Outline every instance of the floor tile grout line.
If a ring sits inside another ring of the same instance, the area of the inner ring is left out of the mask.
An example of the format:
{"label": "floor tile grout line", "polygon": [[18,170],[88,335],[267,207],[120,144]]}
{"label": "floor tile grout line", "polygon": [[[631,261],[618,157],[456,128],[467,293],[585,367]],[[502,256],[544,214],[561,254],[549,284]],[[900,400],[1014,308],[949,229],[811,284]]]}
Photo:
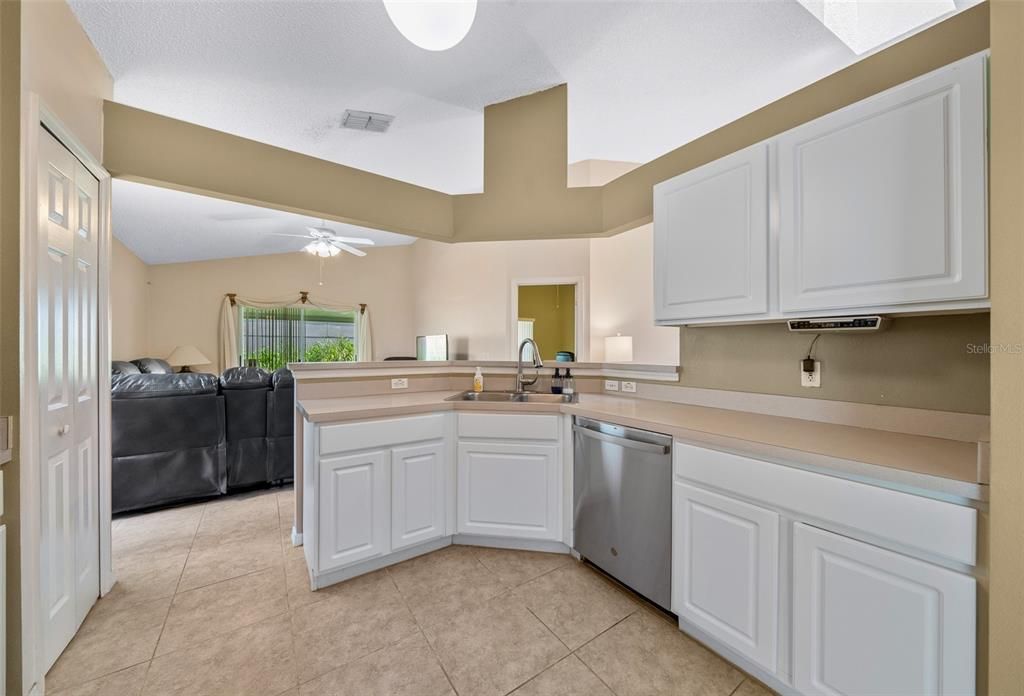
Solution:
{"label": "floor tile grout line", "polygon": [[[637,607],[627,615],[620,619],[585,642],[572,651],[572,654],[576,654],[579,658],[578,652],[605,634],[612,630],[617,626],[633,616],[641,609]],[[580,660],[585,662],[581,656]]]}
{"label": "floor tile grout line", "polygon": [[419,619],[411,609],[406,598],[399,587],[397,582],[392,575],[389,567],[384,567],[385,573],[391,582],[407,610],[412,617],[417,628],[431,652],[454,693],[458,696],[460,695],[453,681],[436,650],[427,636],[424,628]]}

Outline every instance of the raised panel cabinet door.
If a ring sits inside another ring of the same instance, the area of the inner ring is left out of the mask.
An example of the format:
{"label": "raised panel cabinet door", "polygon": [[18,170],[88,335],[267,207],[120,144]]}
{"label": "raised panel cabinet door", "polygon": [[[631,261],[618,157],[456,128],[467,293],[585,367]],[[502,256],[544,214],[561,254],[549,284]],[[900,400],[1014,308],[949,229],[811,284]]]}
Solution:
{"label": "raised panel cabinet door", "polygon": [[561,489],[560,446],[517,443],[461,442],[458,446],[457,477],[457,525],[459,533],[523,538],[556,540],[561,537],[560,514]]}
{"label": "raised panel cabinet door", "polygon": [[680,616],[772,672],[776,669],[777,647],[779,560],[779,515],[773,511],[676,481],[673,485],[673,561],[672,608]]}
{"label": "raised panel cabinet door", "polygon": [[869,693],[890,696],[942,696],[975,694],[975,580],[970,576],[799,523],[794,527],[793,615],[794,682],[800,694],[828,696],[858,696]]}
{"label": "raised panel cabinet door", "polygon": [[654,188],[654,271],[655,317],[656,321],[684,323],[693,319],[764,314],[768,309],[768,144],[758,144],[658,184]]}
{"label": "raised panel cabinet door", "polygon": [[780,309],[784,312],[854,308],[982,299],[987,296],[985,58],[974,56],[791,130],[778,138],[780,217],[779,248]]}
{"label": "raised panel cabinet door", "polygon": [[391,495],[389,450],[381,450],[321,459],[319,467],[320,486],[318,538],[319,572],[324,572],[388,553],[390,549],[390,509]]}
{"label": "raised panel cabinet door", "polygon": [[392,474],[392,490],[391,551],[442,537],[445,533],[446,507],[445,485],[446,459],[446,446],[441,441],[396,448],[391,450]]}

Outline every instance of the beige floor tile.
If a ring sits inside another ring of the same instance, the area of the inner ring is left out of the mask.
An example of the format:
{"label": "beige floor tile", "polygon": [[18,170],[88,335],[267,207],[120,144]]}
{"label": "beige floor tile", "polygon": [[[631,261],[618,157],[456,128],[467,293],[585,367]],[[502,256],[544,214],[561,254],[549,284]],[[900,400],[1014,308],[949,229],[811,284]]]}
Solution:
{"label": "beige floor tile", "polygon": [[448,621],[460,612],[475,609],[508,590],[508,586],[482,565],[470,547],[450,546],[438,551],[392,566],[388,570],[421,627]]}
{"label": "beige floor tile", "polygon": [[522,597],[532,612],[573,651],[595,637],[638,609],[639,605],[625,593],[584,565],[575,561],[569,565],[542,576],[516,589],[516,593]]}
{"label": "beige floor tile", "polygon": [[260,696],[277,696],[298,684],[293,649],[288,639],[289,625],[287,616],[282,615],[170,654],[156,658],[152,661],[143,692],[144,696],[227,696],[231,695]]}
{"label": "beige floor tile", "polygon": [[300,686],[300,696],[456,696],[435,656],[420,632],[416,633],[392,646],[385,648],[330,672]]}
{"label": "beige floor tile", "polygon": [[147,554],[143,553],[114,555],[113,561],[116,583],[104,599],[111,602],[117,602],[126,606],[165,597],[172,596],[175,592],[189,553],[185,550],[171,554]]}
{"label": "beige floor tile", "polygon": [[499,696],[507,693],[552,665],[568,653],[564,645],[548,631],[515,595],[508,594],[493,600],[477,609],[460,613],[449,621],[425,628],[425,633],[460,696]]}
{"label": "beige floor tile", "polygon": [[252,535],[230,534],[207,537],[197,537],[191,550],[178,588],[179,592],[197,588],[271,567],[283,565],[284,560],[280,536],[276,529]]}
{"label": "beige floor tile", "polygon": [[311,591],[309,573],[305,557],[301,555],[295,556],[286,553],[285,569],[287,590],[289,606],[293,609],[322,600],[330,596],[328,591]]}
{"label": "beige floor tile", "polygon": [[58,690],[75,686],[147,661],[152,658],[171,599],[170,597],[127,607],[122,607],[100,600],[86,619],[79,631],[46,676],[47,689]]}
{"label": "beige floor tile", "polygon": [[145,662],[66,690],[52,691],[48,680],[46,685],[47,693],[53,696],[140,696],[149,664]]}
{"label": "beige floor tile", "polygon": [[221,536],[229,534],[244,535],[254,535],[273,530],[279,530],[280,524],[276,494],[264,493],[259,495],[252,495],[238,499],[230,497],[208,504],[205,510],[197,531],[197,537]]}
{"label": "beige floor tile", "polygon": [[605,683],[619,696],[729,696],[744,679],[743,674],[665,621],[645,609],[637,612],[577,651],[577,656]]}
{"label": "beige floor tile", "polygon": [[416,623],[391,580],[384,571],[377,571],[319,591],[327,595],[324,600],[292,610],[291,616],[301,681],[305,682],[327,672],[401,640],[418,631]]}
{"label": "beige floor tile", "polygon": [[570,655],[546,670],[513,692],[512,696],[615,696],[575,655]]}
{"label": "beige floor tile", "polygon": [[273,567],[252,574],[177,594],[173,599],[156,652],[158,656],[193,645],[197,642],[209,639],[287,612],[288,608],[283,567]]}
{"label": "beige floor tile", "polygon": [[515,586],[520,585],[544,574],[573,562],[572,556],[565,554],[474,547],[475,554],[480,562],[506,585]]}
{"label": "beige floor tile", "polygon": [[753,679],[747,678],[736,690],[732,696],[776,696],[776,693]]}
{"label": "beige floor tile", "polygon": [[112,529],[112,550],[115,557],[121,557],[135,554],[154,555],[173,555],[188,551],[192,543],[202,517],[205,505],[200,504],[120,518],[116,528]]}

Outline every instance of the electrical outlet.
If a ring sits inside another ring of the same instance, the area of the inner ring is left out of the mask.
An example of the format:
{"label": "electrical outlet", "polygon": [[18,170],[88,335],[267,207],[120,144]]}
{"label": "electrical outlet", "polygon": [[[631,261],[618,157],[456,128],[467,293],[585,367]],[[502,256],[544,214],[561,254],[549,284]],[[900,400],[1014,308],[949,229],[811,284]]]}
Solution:
{"label": "electrical outlet", "polygon": [[802,361],[800,362],[801,386],[803,387],[816,388],[821,388],[821,374],[822,370],[820,361],[814,360],[814,372],[806,372],[803,368]]}
{"label": "electrical outlet", "polygon": [[627,393],[636,393],[637,389],[636,387],[636,383],[631,381],[621,381],[621,391]]}
{"label": "electrical outlet", "polygon": [[408,378],[396,378],[391,380],[391,389],[408,389]]}
{"label": "electrical outlet", "polygon": [[619,382],[616,380],[605,380],[604,385],[604,389],[607,391],[619,391]]}

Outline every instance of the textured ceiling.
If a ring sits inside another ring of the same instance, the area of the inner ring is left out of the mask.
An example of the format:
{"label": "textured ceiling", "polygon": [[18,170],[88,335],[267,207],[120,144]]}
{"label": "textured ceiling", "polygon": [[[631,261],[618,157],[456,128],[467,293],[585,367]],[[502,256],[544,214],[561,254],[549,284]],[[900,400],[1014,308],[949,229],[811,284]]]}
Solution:
{"label": "textured ceiling", "polygon": [[[301,251],[307,241],[277,235],[282,234],[306,234],[305,225],[320,225],[320,220],[290,213],[115,179],[112,193],[113,205],[112,222],[114,235],[145,262],[151,264],[182,262]],[[325,225],[340,235],[369,238],[379,247],[413,243],[414,237],[328,221]],[[368,254],[373,254],[373,247],[364,247]]]}
{"label": "textured ceiling", "polygon": [[[480,192],[483,183],[483,106],[564,83],[569,87],[569,162],[591,159],[645,162],[854,62],[855,55],[795,0],[677,0],[670,2],[567,0],[481,0],[474,26],[465,40],[450,51],[436,53],[418,49],[396,32],[380,1],[69,0],[114,77],[116,101],[450,193]],[[387,134],[340,130],[339,119],[346,108],[392,114],[397,118]],[[115,222],[128,203],[115,200]],[[959,10],[978,0],[957,0]]]}

